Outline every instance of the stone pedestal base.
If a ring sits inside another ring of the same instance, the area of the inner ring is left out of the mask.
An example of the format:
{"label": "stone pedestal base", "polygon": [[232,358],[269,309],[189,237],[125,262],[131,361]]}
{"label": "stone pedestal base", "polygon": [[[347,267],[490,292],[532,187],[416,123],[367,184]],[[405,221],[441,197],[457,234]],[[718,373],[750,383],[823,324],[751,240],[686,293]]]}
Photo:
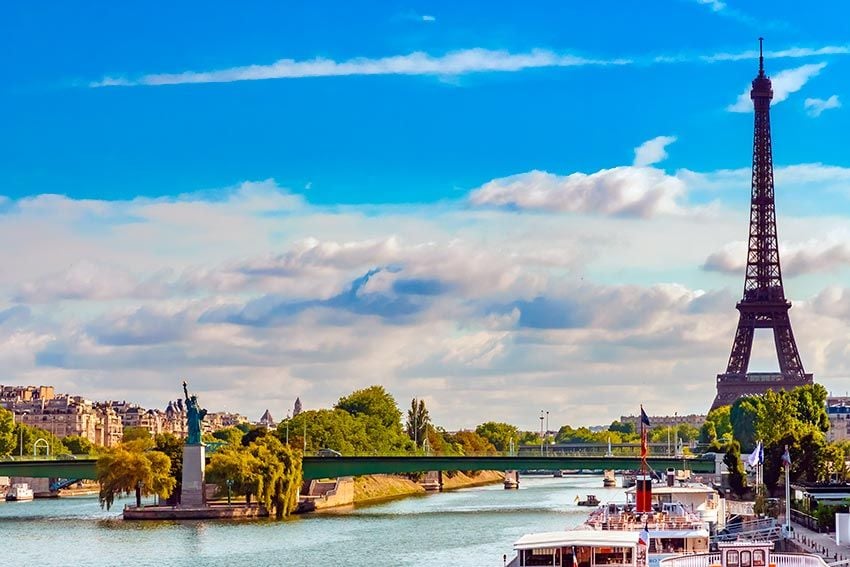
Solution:
{"label": "stone pedestal base", "polygon": [[205,464],[205,446],[201,444],[196,445],[184,445],[183,455],[182,484],[180,507],[191,508],[197,508],[205,506],[205,478],[204,474]]}

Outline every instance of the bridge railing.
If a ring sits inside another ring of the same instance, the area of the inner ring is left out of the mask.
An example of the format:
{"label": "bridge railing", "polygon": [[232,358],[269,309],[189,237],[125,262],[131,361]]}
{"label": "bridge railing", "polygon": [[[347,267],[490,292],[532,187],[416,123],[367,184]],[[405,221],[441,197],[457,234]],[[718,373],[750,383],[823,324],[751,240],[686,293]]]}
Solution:
{"label": "bridge railing", "polygon": [[22,456],[16,455],[0,456],[0,462],[22,462],[45,461],[58,461],[75,460],[96,458],[96,455],[80,454],[72,454],[62,453],[64,454],[50,455],[36,455],[26,454]]}

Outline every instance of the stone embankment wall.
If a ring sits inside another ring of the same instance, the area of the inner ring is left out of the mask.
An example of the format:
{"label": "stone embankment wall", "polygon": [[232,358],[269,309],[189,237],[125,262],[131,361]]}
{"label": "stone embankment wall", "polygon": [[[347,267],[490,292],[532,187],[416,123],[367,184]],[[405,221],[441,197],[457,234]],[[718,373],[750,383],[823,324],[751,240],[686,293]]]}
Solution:
{"label": "stone embankment wall", "polygon": [[[398,498],[426,494],[425,489],[417,482],[402,476],[388,475],[370,475],[372,476],[357,477],[354,481],[354,504],[360,504],[369,503]],[[482,471],[469,476],[461,472],[454,473],[451,477],[447,474],[443,473],[443,490],[449,490],[496,483],[504,480],[504,474],[497,471]]]}

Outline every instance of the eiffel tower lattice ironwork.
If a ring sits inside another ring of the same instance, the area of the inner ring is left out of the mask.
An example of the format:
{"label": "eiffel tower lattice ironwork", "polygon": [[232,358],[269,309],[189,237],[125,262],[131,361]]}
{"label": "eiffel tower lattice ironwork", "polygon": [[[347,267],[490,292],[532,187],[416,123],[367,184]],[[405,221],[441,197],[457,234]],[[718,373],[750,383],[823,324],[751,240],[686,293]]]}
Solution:
{"label": "eiffel tower lattice ironwork", "polygon": [[[791,304],[785,297],[782,281],[776,225],[770,118],[769,110],[773,93],[771,80],[764,73],[762,42],[760,37],[759,73],[752,83],[751,97],[754,105],[754,129],[751,206],[747,262],[743,296],[736,306],[740,315],[726,372],[717,376],[717,393],[711,409],[728,404],[745,395],[760,394],[768,390],[786,390],[813,382],[812,374],[806,374],[797,348],[788,314]],[[779,373],[748,373],[754,335],[757,328],[772,328],[779,366]]]}

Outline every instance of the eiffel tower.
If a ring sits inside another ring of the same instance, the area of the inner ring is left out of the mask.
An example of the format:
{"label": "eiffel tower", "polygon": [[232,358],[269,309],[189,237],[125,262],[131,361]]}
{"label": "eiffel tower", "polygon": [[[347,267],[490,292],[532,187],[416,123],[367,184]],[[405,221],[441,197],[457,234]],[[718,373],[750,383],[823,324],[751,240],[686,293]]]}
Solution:
{"label": "eiffel tower", "polygon": [[[788,313],[792,303],[785,298],[782,280],[776,227],[772,151],[769,108],[773,95],[771,79],[765,75],[762,47],[763,38],[760,38],[759,74],[752,82],[751,98],[754,104],[754,129],[751,206],[748,251],[743,297],[736,305],[740,315],[726,372],[717,375],[717,393],[711,409],[732,403],[742,396],[763,393],[768,390],[786,390],[813,382],[813,375],[805,373],[795,341]],[[754,333],[757,328],[772,329],[780,369],[778,373],[748,373]]]}

